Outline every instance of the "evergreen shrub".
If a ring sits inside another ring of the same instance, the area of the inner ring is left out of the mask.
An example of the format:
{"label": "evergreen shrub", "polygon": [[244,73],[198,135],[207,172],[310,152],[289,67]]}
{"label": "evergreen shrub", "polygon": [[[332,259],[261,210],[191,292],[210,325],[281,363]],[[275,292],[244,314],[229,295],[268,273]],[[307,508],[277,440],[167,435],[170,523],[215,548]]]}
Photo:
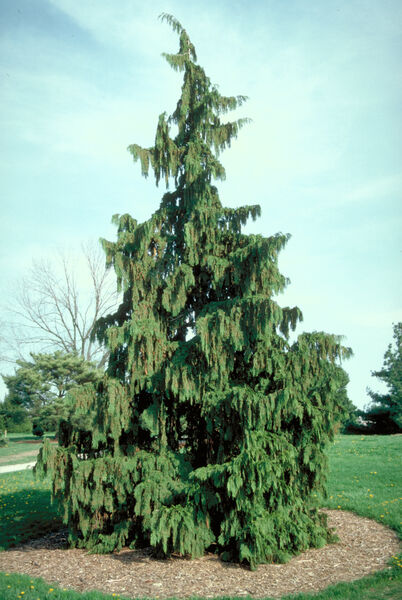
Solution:
{"label": "evergreen shrub", "polygon": [[32,429],[32,434],[38,437],[43,437],[44,431],[43,427],[38,423],[36,422],[34,422]]}

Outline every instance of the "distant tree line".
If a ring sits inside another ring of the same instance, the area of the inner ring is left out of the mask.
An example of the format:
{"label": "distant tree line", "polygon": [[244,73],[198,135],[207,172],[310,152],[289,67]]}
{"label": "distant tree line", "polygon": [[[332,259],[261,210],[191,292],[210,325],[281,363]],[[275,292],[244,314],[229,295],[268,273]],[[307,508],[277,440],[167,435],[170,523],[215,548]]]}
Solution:
{"label": "distant tree line", "polygon": [[[0,404],[0,432],[6,431],[13,433],[34,431],[38,435],[50,431],[56,431],[61,419],[74,412],[68,401],[68,393],[72,388],[88,383],[93,383],[102,376],[104,355],[98,348],[97,355],[101,359],[98,363],[88,360],[73,349],[71,352],[57,350],[51,353],[30,353],[30,359],[17,359],[14,375],[2,375],[7,388],[7,394],[4,402]],[[393,434],[402,432],[402,322],[393,325],[393,344],[389,344],[384,356],[384,362],[381,370],[373,371],[372,375],[385,383],[388,389],[386,393],[379,393],[367,388],[367,392],[372,401],[362,410],[357,408],[347,395],[348,374],[339,367],[338,390],[339,401],[344,407],[344,412],[340,415],[339,432],[349,434]]]}
{"label": "distant tree line", "polygon": [[402,321],[393,325],[393,344],[390,343],[384,355],[384,360],[382,368],[372,372],[372,375],[382,381],[388,389],[385,393],[378,393],[367,387],[367,392],[372,401],[362,410],[358,410],[355,406],[348,414],[341,429],[345,433],[388,434],[402,433]]}
{"label": "distant tree line", "polygon": [[[82,248],[82,254],[74,259],[61,252],[55,262],[34,261],[27,277],[23,278],[1,325],[0,342],[0,361],[7,366],[0,371],[8,391],[4,401],[0,403],[0,432],[33,432],[40,435],[45,431],[57,431],[59,421],[68,411],[68,393],[73,387],[94,381],[103,373],[108,357],[108,350],[93,337],[95,323],[115,307],[118,299],[114,277],[107,270],[103,253],[100,249],[88,244]],[[10,364],[14,364],[14,373],[10,373]]]}
{"label": "distant tree line", "polygon": [[86,360],[75,353],[64,353],[60,351],[56,351],[50,354],[42,353],[35,354],[31,353],[30,360],[18,360],[14,375],[2,375],[8,391],[4,402],[0,406],[0,430],[11,432],[31,432],[40,436],[46,431],[56,431],[61,418],[67,416],[69,404],[68,399],[68,394],[73,388],[90,382],[94,383],[100,378],[103,372],[93,363]]}

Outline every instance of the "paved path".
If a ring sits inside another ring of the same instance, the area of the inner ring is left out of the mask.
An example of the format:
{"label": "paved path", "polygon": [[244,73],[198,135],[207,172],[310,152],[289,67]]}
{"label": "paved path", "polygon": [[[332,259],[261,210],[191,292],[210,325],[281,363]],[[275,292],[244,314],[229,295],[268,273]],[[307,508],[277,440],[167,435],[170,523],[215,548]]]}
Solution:
{"label": "paved path", "polygon": [[22,457],[23,459],[32,461],[37,456],[39,452],[39,447],[38,449],[14,454],[15,455],[4,456],[0,456],[0,467],[2,463],[3,464],[7,464],[11,462],[9,461],[20,460]]}
{"label": "paved path", "polygon": [[5,473],[19,471],[27,469],[31,469],[35,466],[36,462],[37,461],[33,462],[32,462],[20,464],[1,466],[0,467],[0,473]]}

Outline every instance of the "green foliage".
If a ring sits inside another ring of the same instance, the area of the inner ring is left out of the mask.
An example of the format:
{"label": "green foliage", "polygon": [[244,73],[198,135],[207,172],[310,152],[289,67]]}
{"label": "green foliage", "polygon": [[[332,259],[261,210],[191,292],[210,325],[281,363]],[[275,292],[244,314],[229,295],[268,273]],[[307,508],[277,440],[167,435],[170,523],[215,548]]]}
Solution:
{"label": "green foliage", "polygon": [[365,419],[369,421],[369,426],[376,433],[397,433],[402,432],[402,322],[393,325],[394,348],[391,343],[384,355],[384,363],[382,369],[372,372],[372,375],[378,378],[385,383],[388,389],[387,393],[383,394],[368,390],[369,395],[372,399],[372,403],[365,412]]}
{"label": "green foliage", "polygon": [[[402,484],[402,472],[397,467],[400,461],[402,438],[398,436],[337,436],[329,451],[330,473],[328,481],[329,496],[323,503],[336,509],[338,505],[386,524],[402,533],[401,523],[402,519],[400,492]],[[54,506],[50,504],[49,481],[40,482],[32,477],[32,471],[0,475],[0,506],[2,513],[0,524],[0,548],[6,548],[40,535],[59,525],[55,518]],[[296,596],[298,600],[399,600],[402,581],[402,555],[392,560],[390,568],[356,581],[336,585],[314,594],[304,593]],[[65,600],[112,599],[111,595],[104,596],[95,591],[85,592],[64,591],[56,586],[37,578],[11,573],[7,575],[0,573],[0,598],[15,600],[23,590],[28,600],[59,598]],[[297,600],[293,596],[284,596],[281,600]],[[124,598],[118,594],[114,598]]]}
{"label": "green foliage", "polygon": [[[345,409],[339,362],[350,354],[337,336],[318,332],[302,334],[291,344],[289,334],[303,317],[298,307],[280,307],[274,298],[288,283],[278,268],[278,255],[290,236],[279,234],[268,237],[244,234],[241,227],[261,214],[259,205],[224,209],[212,180],[226,177],[219,157],[246,121],[222,122],[220,116],[244,103],[245,96],[222,97],[196,62],[195,50],[186,32],[173,16],[162,15],[180,37],[179,53],[164,55],[169,64],[184,75],[181,96],[171,117],[159,116],[154,147],[128,146],[135,162],[139,159],[144,176],[152,169],[157,185],[161,179],[174,184],[174,190],[164,193],[159,209],[144,223],[138,224],[130,215],[114,216],[118,231],[116,243],[103,240],[108,265],[113,266],[124,298],[116,313],[97,321],[96,336],[111,350],[107,373],[98,385],[88,384],[70,391],[72,419],[61,422],[58,449],[45,442],[38,461],[37,473],[52,475],[52,495],[61,502],[72,544],[104,553],[128,544],[150,544],[160,556],[173,552],[199,557],[208,548],[215,548],[225,560],[243,561],[253,568],[260,562],[287,560],[289,556],[311,546],[319,547],[331,539],[324,517],[318,513],[317,495],[323,493],[327,469],[325,450]],[[172,124],[177,132],[173,139],[170,134]]]}
{"label": "green foliage", "polygon": [[30,431],[33,425],[29,422],[39,423],[42,428],[48,431],[57,429],[59,418],[63,415],[66,395],[73,387],[89,382],[96,382],[100,377],[100,373],[93,364],[75,354],[67,354],[57,350],[52,354],[37,354],[31,353],[31,361],[17,360],[18,367],[14,375],[8,376],[2,375],[8,390],[8,394],[3,409],[6,419],[6,423],[10,431],[16,431],[15,424],[24,422],[24,428],[19,431]]}
{"label": "green foliage", "polygon": [[6,397],[4,401],[0,405],[0,414],[2,421],[2,431],[6,430],[10,433],[27,433],[31,431],[32,427],[28,410],[24,407],[14,403],[9,397]]}
{"label": "green foliage", "polygon": [[44,431],[42,427],[39,423],[34,423],[32,429],[33,436],[34,435],[38,437],[42,437],[44,433]]}
{"label": "green foliage", "polygon": [[338,377],[337,388],[337,403],[344,408],[339,419],[340,431],[343,433],[351,433],[354,427],[358,426],[358,415],[359,411],[349,398],[347,392],[347,386],[349,382],[349,376],[343,368],[339,366],[336,371]]}

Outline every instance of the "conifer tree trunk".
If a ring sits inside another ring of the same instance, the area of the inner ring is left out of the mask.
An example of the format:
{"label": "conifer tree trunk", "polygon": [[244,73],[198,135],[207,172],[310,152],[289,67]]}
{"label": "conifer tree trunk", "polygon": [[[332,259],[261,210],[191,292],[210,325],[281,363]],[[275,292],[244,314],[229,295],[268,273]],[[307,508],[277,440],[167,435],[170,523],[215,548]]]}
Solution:
{"label": "conifer tree trunk", "polygon": [[[62,504],[72,544],[105,553],[127,544],[152,546],[160,556],[176,552],[194,557],[213,547],[226,560],[246,562],[253,568],[260,562],[280,561],[309,547],[324,545],[330,538],[324,516],[318,513],[318,495],[324,492],[326,469],[325,450],[343,407],[337,402],[339,360],[349,354],[338,337],[323,333],[301,334],[292,345],[288,334],[302,318],[299,308],[280,307],[274,298],[288,284],[277,265],[278,254],[289,238],[281,234],[266,237],[241,233],[248,219],[260,216],[260,206],[246,206],[235,209],[222,207],[214,181],[226,177],[219,156],[247,121],[222,122],[222,115],[244,103],[245,96],[223,97],[198,64],[194,48],[184,28],[170,15],[161,15],[179,35],[179,53],[164,55],[168,63],[183,74],[182,93],[172,116],[160,115],[153,147],[128,146],[134,160],[140,160],[143,176],[152,170],[157,181],[174,182],[174,188],[163,195],[159,209],[146,222],[138,224],[129,214],[113,217],[118,228],[117,242],[102,241],[108,264],[114,268],[124,298],[116,313],[98,321],[97,338],[108,345],[110,356],[107,373],[99,386],[88,385],[75,392],[75,416],[85,415],[87,425],[80,428],[66,421],[61,424],[59,448],[45,444],[39,458],[37,471],[52,474],[53,494]],[[170,125],[178,127],[175,138],[170,137]]]}

